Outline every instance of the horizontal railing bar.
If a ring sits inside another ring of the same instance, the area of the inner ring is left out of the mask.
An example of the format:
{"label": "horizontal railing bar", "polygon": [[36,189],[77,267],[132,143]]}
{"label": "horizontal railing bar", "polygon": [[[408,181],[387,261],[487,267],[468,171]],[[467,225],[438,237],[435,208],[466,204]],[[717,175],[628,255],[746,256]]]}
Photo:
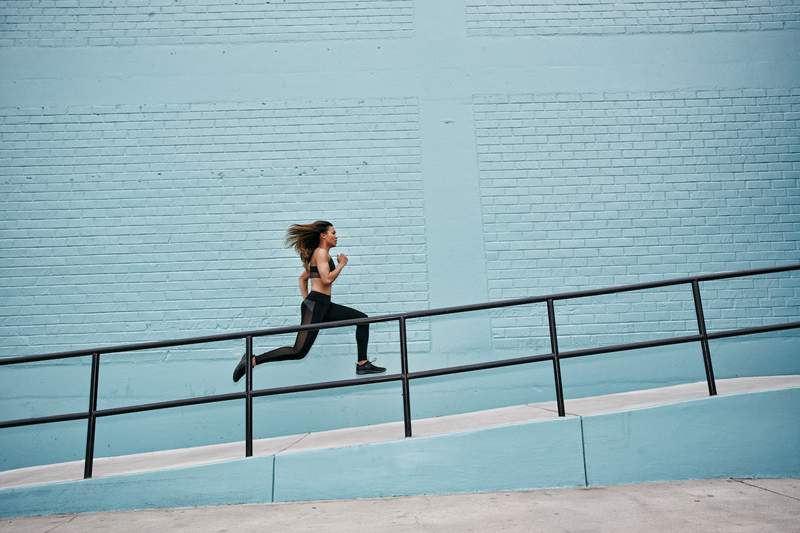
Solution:
{"label": "horizontal railing bar", "polygon": [[775,267],[767,267],[736,271],[729,271],[705,274],[700,274],[692,277],[692,278],[702,282],[703,281],[711,281],[730,278],[757,275],[775,273],[796,270],[800,270],[800,264],[796,263],[789,264]]}
{"label": "horizontal railing bar", "polygon": [[233,333],[170,340],[149,342],[26,356],[0,358],[0,366],[91,355],[95,353],[107,354],[221,341],[241,339],[248,336],[257,337],[311,330],[316,330],[397,320],[403,315],[407,319],[498,308],[519,305],[545,302],[549,299],[559,300],[608,294],[690,283],[695,280],[704,281],[796,270],[800,270],[800,263],[781,266],[728,272],[712,273],[703,275],[595,289],[557,293],[549,295],[520,298],[475,304],[440,308],[312,324],[305,324]]}
{"label": "horizontal railing bar", "polygon": [[[559,358],[579,357],[598,354],[635,349],[653,347],[697,341],[701,340],[701,335],[696,334],[692,335],[676,337],[605,346],[593,348],[569,351],[559,353]],[[712,333],[707,333],[707,339],[711,339],[756,333],[789,329],[796,328],[800,328],[800,322],[785,323],[754,327],[743,328]]]}
{"label": "horizontal railing bar", "polygon": [[99,417],[134,413],[162,409],[187,406],[226,401],[241,399],[245,399],[245,393],[241,392],[192,398],[173,400],[113,408],[109,408],[96,411],[96,416]]}
{"label": "horizontal railing bar", "polygon": [[[105,409],[96,411],[97,417],[133,413],[161,409],[240,399],[245,399],[245,393],[232,393],[221,395],[167,401]],[[362,384],[398,381],[402,378],[400,374],[385,375],[328,382],[323,382],[256,390],[252,391],[254,397],[277,395],[298,392],[304,392],[357,385]],[[74,413],[76,414],[18,420],[0,423],[0,428],[49,422],[53,421],[78,419],[87,417],[87,413]],[[544,355],[490,362],[463,366],[477,369],[498,367],[550,359],[552,355]],[[455,373],[469,370],[462,367],[448,367],[442,373]],[[415,377],[425,377],[430,371],[423,371],[409,375]]]}
{"label": "horizontal railing bar", "polygon": [[299,331],[323,329],[368,323],[372,323],[396,320],[403,314],[390,314],[370,317],[311,324],[305,324],[225,334],[160,341],[151,341],[133,344],[103,347],[81,350],[25,356],[0,358],[0,366],[57,359],[61,359],[92,355],[94,353],[107,354],[187,345],[241,339],[250,336],[256,337],[295,332]]}
{"label": "horizontal railing bar", "polygon": [[542,355],[530,356],[492,361],[468,364],[421,371],[409,372],[408,375],[409,379],[424,378],[465,372],[503,367],[536,362],[552,360],[554,354],[546,354]]}
{"label": "horizontal railing bar", "polygon": [[325,389],[351,386],[363,384],[398,381],[402,378],[401,374],[388,374],[386,375],[357,378],[327,382],[320,382],[302,385],[297,385],[255,390],[251,393],[253,397],[258,397],[276,395],[299,392],[306,392]]}
{"label": "horizontal railing bar", "polygon": [[695,334],[693,335],[658,339],[613,345],[608,345],[600,347],[560,352],[558,356],[562,359],[580,357],[598,354],[661,346],[691,342],[695,342],[701,340],[701,335]]}
{"label": "horizontal railing bar", "polygon": [[88,412],[77,412],[75,413],[70,413],[40,417],[21,419],[17,419],[0,422],[0,429],[18,427],[32,425],[67,421],[80,420],[88,418]]}
{"label": "horizontal railing bar", "polygon": [[[126,414],[171,408],[234,400],[245,398],[245,392],[172,400],[97,410],[96,417]],[[291,386],[272,389],[264,389],[254,392],[253,396],[263,396],[287,393],[308,391],[369,383],[399,380],[399,374],[361,378],[332,382],[325,382],[299,386]],[[73,420],[86,419],[89,413],[83,412],[24,419],[19,419],[0,422],[0,429],[14,427],[37,424]]]}
{"label": "horizontal railing bar", "polygon": [[758,333],[791,329],[796,328],[800,328],[800,321],[792,322],[750,327],[731,330],[720,331],[707,334],[708,339],[713,339],[736,336]]}
{"label": "horizontal railing bar", "polygon": [[645,282],[620,286],[559,293],[552,295],[552,300],[563,299],[567,299],[623,292],[652,288],[690,283],[696,280],[700,282],[763,274],[774,273],[796,270],[800,270],[800,264],[796,263],[777,267],[770,267],[737,271],[729,271],[713,273],[649,282]]}
{"label": "horizontal railing bar", "polygon": [[[95,413],[98,417],[201,404],[240,399],[246,398],[244,392],[175,400],[100,410]],[[533,356],[529,356],[412,372],[408,374],[409,379],[431,377],[550,360],[554,357],[551,353]],[[297,392],[306,392],[361,384],[397,381],[401,379],[401,373],[363,378],[263,389],[253,392],[253,397],[276,395]],[[700,335],[693,335],[605,346],[593,348],[560,352],[559,357],[563,359],[621,351],[699,341]],[[0,422],[0,429],[48,423],[86,419],[89,413],[79,412],[51,416],[12,420]],[[708,340],[749,334],[800,328],[800,321],[728,330],[708,334]]]}
{"label": "horizontal railing bar", "polygon": [[556,293],[549,295],[519,298],[513,299],[452,307],[447,307],[409,312],[405,313],[407,319],[462,312],[536,303],[544,303],[549,299],[560,300],[631,291],[690,283],[695,280],[702,281],[707,281],[726,278],[794,270],[800,270],[800,263],[778,267],[774,267],[731,272],[725,272],[671,279],[594,289]]}

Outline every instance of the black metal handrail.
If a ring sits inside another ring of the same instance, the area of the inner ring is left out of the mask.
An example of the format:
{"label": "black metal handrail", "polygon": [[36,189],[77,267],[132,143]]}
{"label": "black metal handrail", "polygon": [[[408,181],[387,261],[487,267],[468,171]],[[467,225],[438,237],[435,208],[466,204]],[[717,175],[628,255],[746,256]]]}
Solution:
{"label": "black metal handrail", "polygon": [[[152,410],[245,399],[245,457],[252,457],[253,435],[253,398],[267,396],[368,384],[402,381],[402,389],[405,436],[412,437],[409,381],[415,379],[552,360],[558,416],[565,416],[560,360],[612,352],[700,341],[710,396],[717,395],[716,386],[708,341],[712,339],[799,328],[799,321],[707,333],[699,287],[700,282],[789,271],[800,270],[800,262],[783,266],[714,273],[649,282],[482,303],[311,324],[288,326],[234,333],[103,347],[26,356],[0,358],[0,366],[92,355],[88,411],[4,421],[0,422],[0,429],[65,421],[86,419],[88,423],[84,471],[84,478],[91,478],[94,455],[95,428],[97,418]],[[246,339],[245,353],[247,361],[244,392],[204,396],[104,409],[97,409],[100,356],[107,354],[239,339]],[[390,321],[398,320],[400,339],[401,373],[253,390],[252,371],[253,337]],[[408,365],[406,321],[410,319],[546,302],[551,353],[411,372]],[[691,283],[698,334],[619,344],[562,352],[558,348],[554,301],[670,286]]]}

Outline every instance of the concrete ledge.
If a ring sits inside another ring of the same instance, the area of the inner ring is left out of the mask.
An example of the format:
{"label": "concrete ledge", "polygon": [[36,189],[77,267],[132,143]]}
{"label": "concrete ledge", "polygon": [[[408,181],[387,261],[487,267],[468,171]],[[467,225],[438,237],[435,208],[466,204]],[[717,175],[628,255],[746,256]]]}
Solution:
{"label": "concrete ledge", "polygon": [[[83,480],[0,489],[0,517],[95,511],[258,502],[313,500],[598,485],[659,480],[711,478],[725,476],[800,476],[800,426],[796,423],[800,407],[800,388],[794,375],[776,379],[726,384],[718,397],[703,395],[704,382],[677,386],[679,391],[648,391],[643,395],[628,393],[568,402],[568,411],[580,413],[561,418],[554,414],[555,405],[525,406],[460,415],[437,425],[433,418],[419,425],[414,438],[395,437],[392,424],[359,428],[306,439],[294,436],[259,444],[271,454],[247,459],[227,459],[225,450],[216,450],[216,463]],[[659,394],[667,405],[657,405]],[[363,443],[371,427],[374,433]]]}
{"label": "concrete ledge", "polygon": [[[240,459],[244,456],[244,441],[116,456],[95,458],[93,476],[99,478],[129,473],[136,473]],[[526,422],[558,419],[556,404],[553,400],[428,418],[414,419],[412,423],[414,437],[433,436]],[[253,444],[254,456],[267,456],[289,451],[307,450],[404,440],[404,429],[402,421],[290,435],[255,440]],[[565,400],[566,413],[577,416],[626,411],[677,403],[688,400],[708,398],[707,383],[703,381],[657,388]],[[46,483],[82,480],[83,460],[28,467],[0,472],[0,489]],[[800,387],[800,375],[779,375],[775,376],[743,377],[717,380],[718,396]]]}
{"label": "concrete ledge", "polygon": [[263,503],[272,501],[273,456],[183,468],[136,474],[121,475],[102,479],[93,479],[28,487],[11,488],[0,491],[0,516],[5,517],[116,510],[193,506],[236,503]]}
{"label": "concrete ledge", "polygon": [[581,439],[580,420],[574,416],[557,420],[511,425],[442,436],[415,438],[402,441],[319,450],[287,452],[276,456],[275,477],[275,501],[351,498],[550,487],[581,486],[585,484]]}
{"label": "concrete ledge", "polygon": [[710,478],[727,476],[746,477],[800,477],[800,388],[718,397],[632,411],[582,417],[588,485],[600,485],[649,481]]}

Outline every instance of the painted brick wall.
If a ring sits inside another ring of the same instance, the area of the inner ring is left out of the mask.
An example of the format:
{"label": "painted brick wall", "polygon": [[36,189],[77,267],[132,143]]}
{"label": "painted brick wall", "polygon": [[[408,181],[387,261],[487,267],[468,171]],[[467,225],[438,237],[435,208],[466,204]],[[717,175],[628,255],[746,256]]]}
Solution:
{"label": "painted brick wall", "polygon": [[736,31],[800,29],[800,4],[795,0],[724,0],[706,1],[684,0],[672,1],[654,0],[634,1],[590,0],[586,1],[548,0],[532,2],[527,0],[466,0],[467,32],[472,36],[615,34]]}
{"label": "painted brick wall", "polygon": [[[282,242],[288,224],[325,217],[335,223],[350,264],[334,290],[340,301],[372,315],[798,261],[800,33],[796,1],[515,3],[456,0],[261,1],[257,0],[6,0],[0,8],[0,356],[242,331],[299,322],[298,259]],[[243,342],[103,356],[99,405],[108,407],[243,390],[230,376]],[[408,321],[412,371],[549,351],[544,305]],[[556,305],[561,350],[695,331],[690,291],[653,291]],[[266,398],[256,403],[256,435],[265,436],[399,420],[402,406],[399,384],[391,383]],[[96,449],[105,455],[242,439],[242,401],[103,419]],[[414,381],[411,391],[414,418],[554,399],[552,370],[545,363]],[[568,398],[703,379],[698,343],[668,356],[628,352],[564,361],[563,378]],[[88,357],[70,361],[6,367],[0,374],[0,419],[85,410],[87,406]],[[704,284],[703,293],[710,330],[798,318],[798,275]],[[310,358],[258,368],[256,388],[353,378],[354,344],[352,329],[320,335]],[[71,423],[69,435],[56,424],[0,433],[0,468],[82,458],[84,423]],[[795,343],[736,339],[733,358],[712,347],[717,376],[798,373]],[[400,369],[396,322],[371,326],[369,355],[395,373]],[[292,341],[256,338],[256,351]]]}
{"label": "painted brick wall", "polygon": [[4,0],[0,5],[0,15],[3,21],[0,32],[0,46],[126,46],[130,45],[240,43],[275,41],[303,41],[319,39],[351,39],[408,37],[413,31],[413,0],[296,0],[288,1],[232,0]]}
{"label": "painted brick wall", "polygon": [[[298,323],[301,297],[296,281],[303,268],[295,252],[282,244],[289,224],[323,218],[334,222],[341,240],[331,255],[344,251],[351,260],[336,292],[348,296],[344,303],[373,314],[428,307],[417,103],[414,98],[377,98],[328,101],[272,101],[100,106],[0,108],[0,195],[3,199],[0,233],[2,285],[0,289],[0,329],[5,353],[39,353],[88,345],[125,343]],[[371,352],[380,352],[382,341],[396,351],[396,327],[372,335]],[[322,335],[320,343],[342,343],[341,350],[352,350],[352,331]],[[409,339],[421,349],[430,340],[425,324],[416,323]],[[403,228],[404,242],[392,242],[398,226]],[[393,290],[385,289],[390,263],[393,276]]]}
{"label": "painted brick wall", "polygon": [[[800,88],[622,93],[539,93],[508,95],[475,95],[474,104],[490,297],[497,299],[681,277],[695,273],[754,268],[797,259],[800,248]],[[689,285],[556,303],[560,334],[569,339],[568,349],[697,332],[691,289]],[[800,275],[789,273],[701,284],[709,331],[788,321],[800,308]],[[523,307],[493,319],[493,337],[497,346],[546,345],[546,315],[531,316]]]}

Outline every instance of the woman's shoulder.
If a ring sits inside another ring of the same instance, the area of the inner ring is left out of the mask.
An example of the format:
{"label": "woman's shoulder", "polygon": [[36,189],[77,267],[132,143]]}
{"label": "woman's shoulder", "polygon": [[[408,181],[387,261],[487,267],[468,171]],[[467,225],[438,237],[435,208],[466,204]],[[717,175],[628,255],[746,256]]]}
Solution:
{"label": "woman's shoulder", "polygon": [[313,250],[311,256],[312,259],[316,257],[318,257],[324,260],[329,260],[330,256],[328,252],[324,249],[318,247]]}

